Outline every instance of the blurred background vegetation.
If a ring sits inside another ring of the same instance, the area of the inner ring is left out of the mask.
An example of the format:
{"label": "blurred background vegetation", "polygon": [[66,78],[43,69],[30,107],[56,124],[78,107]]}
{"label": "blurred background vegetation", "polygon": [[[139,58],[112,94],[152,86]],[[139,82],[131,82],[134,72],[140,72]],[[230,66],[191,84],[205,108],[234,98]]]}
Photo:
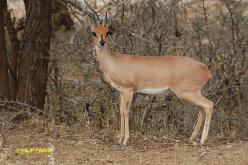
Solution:
{"label": "blurred background vegetation", "polygon": [[[111,41],[112,49],[116,51],[130,54],[155,55],[176,55],[189,56],[206,64],[213,74],[213,78],[203,90],[204,95],[215,103],[213,116],[210,128],[210,138],[235,140],[236,139],[248,140],[248,70],[248,2],[244,0],[233,1],[229,0],[196,0],[188,1],[178,0],[174,1],[166,0],[139,0],[135,1],[125,0],[103,2],[99,1],[89,1],[91,6],[103,17],[108,10],[114,31]],[[119,130],[119,93],[103,80],[103,76],[99,70],[93,51],[92,38],[89,28],[92,22],[69,4],[66,9],[61,10],[53,15],[53,30],[49,60],[47,92],[44,110],[34,110],[23,105],[21,111],[25,112],[24,117],[42,115],[50,131],[54,131],[59,126],[64,125],[76,131],[81,130],[97,131],[102,130],[117,134]],[[130,124],[132,133],[162,137],[185,138],[190,136],[197,118],[198,108],[178,99],[174,95],[153,97],[137,94],[131,108],[130,115]],[[9,109],[10,105],[0,103],[4,107],[2,112],[4,127],[9,128],[16,124],[16,119],[22,117]],[[69,14],[74,25],[71,29],[64,25],[58,24],[60,16]]]}

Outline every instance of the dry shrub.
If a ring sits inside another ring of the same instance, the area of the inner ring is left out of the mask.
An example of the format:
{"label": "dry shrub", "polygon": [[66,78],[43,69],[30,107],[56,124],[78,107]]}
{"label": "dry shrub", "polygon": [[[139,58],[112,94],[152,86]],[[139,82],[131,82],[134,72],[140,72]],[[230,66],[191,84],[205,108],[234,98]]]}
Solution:
{"label": "dry shrub", "polygon": [[[208,12],[207,8],[199,7],[193,18],[187,18],[184,11],[188,6],[179,5],[176,1],[165,3],[160,3],[157,1],[143,1],[138,3],[127,5],[117,4],[118,11],[113,20],[114,34],[112,38],[112,44],[113,50],[126,53],[134,54],[155,55],[178,54],[192,57],[208,65],[214,77],[207,85],[204,89],[203,93],[211,100],[215,102],[214,112],[211,125],[210,136],[215,137],[235,139],[247,139],[248,135],[247,131],[248,120],[247,106],[248,82],[247,72],[248,62],[247,58],[248,32],[247,4],[236,1],[224,1],[222,6],[225,10],[218,8],[217,7],[214,14]],[[92,42],[92,37],[88,29],[89,22],[85,20],[80,34],[77,38],[77,42],[71,44],[67,42],[70,35],[60,32],[54,40],[50,70],[51,75],[49,85],[46,113],[50,114],[58,124],[65,123],[78,128],[84,127],[90,130],[101,129],[105,129],[115,131],[119,130],[119,93],[113,89],[103,80],[93,53]],[[137,95],[134,103],[131,108],[131,130],[137,132],[154,134],[159,136],[188,137],[191,133],[197,116],[198,108],[182,101],[173,96],[158,96],[151,103],[144,95]],[[133,33],[141,37],[130,35]]]}

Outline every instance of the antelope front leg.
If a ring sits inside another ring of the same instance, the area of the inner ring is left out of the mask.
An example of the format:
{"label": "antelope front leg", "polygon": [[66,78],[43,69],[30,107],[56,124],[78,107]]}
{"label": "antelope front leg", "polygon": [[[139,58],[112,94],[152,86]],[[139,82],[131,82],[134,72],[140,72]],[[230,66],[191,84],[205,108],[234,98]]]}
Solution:
{"label": "antelope front leg", "polygon": [[124,96],[122,92],[120,94],[120,113],[121,121],[120,136],[118,142],[119,144],[123,144],[122,143],[124,136],[124,128],[125,130],[124,123]]}
{"label": "antelope front leg", "polygon": [[123,106],[124,110],[123,108],[124,122],[124,136],[123,145],[126,145],[129,138],[129,111],[133,97],[133,92],[130,90],[124,90],[123,93]]}

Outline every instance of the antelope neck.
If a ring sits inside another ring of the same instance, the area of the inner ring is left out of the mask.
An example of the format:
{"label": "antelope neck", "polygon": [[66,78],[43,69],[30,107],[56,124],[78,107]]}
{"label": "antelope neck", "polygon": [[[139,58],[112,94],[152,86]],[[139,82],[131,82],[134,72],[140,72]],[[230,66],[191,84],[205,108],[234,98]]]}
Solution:
{"label": "antelope neck", "polygon": [[101,61],[105,58],[107,57],[105,56],[110,56],[111,52],[111,51],[108,44],[105,44],[105,46],[101,48],[100,48],[96,46],[95,48],[98,62],[101,63]]}

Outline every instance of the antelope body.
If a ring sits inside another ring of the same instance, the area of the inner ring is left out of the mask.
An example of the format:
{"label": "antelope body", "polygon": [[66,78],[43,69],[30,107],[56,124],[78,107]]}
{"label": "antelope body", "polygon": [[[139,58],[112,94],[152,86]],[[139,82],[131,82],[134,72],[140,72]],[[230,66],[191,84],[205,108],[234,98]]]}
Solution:
{"label": "antelope body", "polygon": [[109,26],[97,23],[91,27],[91,29],[94,36],[94,45],[98,61],[106,79],[111,85],[111,86],[120,91],[120,105],[121,127],[120,138],[119,140],[120,144],[126,145],[129,137],[129,111],[134,92],[154,95],[161,94],[165,94],[171,91],[179,97],[203,108],[199,111],[199,115],[197,123],[190,138],[190,142],[195,140],[205,118],[205,121],[200,144],[203,145],[207,137],[213,108],[213,102],[205,98],[201,94],[201,88],[212,78],[211,74],[206,65],[188,57],[178,56],[148,56],[124,54],[116,52],[112,52],[109,46],[108,36],[111,32]]}

